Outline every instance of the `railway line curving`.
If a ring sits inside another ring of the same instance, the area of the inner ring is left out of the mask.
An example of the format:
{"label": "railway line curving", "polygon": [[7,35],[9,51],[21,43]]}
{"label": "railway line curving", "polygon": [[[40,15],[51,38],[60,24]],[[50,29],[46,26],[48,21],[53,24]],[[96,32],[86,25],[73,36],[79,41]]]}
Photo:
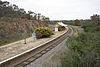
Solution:
{"label": "railway line curving", "polygon": [[26,66],[40,57],[55,47],[59,44],[65,39],[72,35],[73,33],[73,28],[69,27],[68,31],[66,32],[60,36],[59,36],[56,38],[48,42],[47,42],[44,44],[33,49],[31,49],[21,54],[16,56],[17,57],[13,57],[9,59],[5,60],[2,62],[0,62],[0,67],[25,67]]}

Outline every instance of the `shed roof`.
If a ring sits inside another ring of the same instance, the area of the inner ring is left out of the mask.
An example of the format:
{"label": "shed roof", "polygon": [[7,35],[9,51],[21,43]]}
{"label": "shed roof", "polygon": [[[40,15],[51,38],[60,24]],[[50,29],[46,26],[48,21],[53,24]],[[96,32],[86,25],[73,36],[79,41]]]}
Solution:
{"label": "shed roof", "polygon": [[59,25],[64,26],[68,26],[62,23],[62,22],[58,22]]}

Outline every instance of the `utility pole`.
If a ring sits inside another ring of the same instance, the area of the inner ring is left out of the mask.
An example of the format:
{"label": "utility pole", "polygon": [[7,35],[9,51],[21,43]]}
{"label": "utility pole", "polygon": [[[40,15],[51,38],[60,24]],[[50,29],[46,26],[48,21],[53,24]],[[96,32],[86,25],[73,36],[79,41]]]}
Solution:
{"label": "utility pole", "polygon": [[24,26],[24,44],[26,44],[26,37],[27,33],[26,24]]}

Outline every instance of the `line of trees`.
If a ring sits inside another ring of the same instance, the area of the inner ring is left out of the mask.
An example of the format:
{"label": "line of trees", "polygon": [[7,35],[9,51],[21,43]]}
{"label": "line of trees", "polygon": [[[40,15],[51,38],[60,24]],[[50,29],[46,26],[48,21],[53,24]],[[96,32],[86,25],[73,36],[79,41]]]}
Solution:
{"label": "line of trees", "polygon": [[0,17],[4,17],[17,18],[25,19],[32,20],[41,20],[39,19],[44,20],[48,19],[48,18],[44,16],[39,13],[37,14],[31,11],[26,12],[23,8],[19,8],[18,6],[14,4],[10,4],[10,2],[6,1],[2,1],[0,0]]}

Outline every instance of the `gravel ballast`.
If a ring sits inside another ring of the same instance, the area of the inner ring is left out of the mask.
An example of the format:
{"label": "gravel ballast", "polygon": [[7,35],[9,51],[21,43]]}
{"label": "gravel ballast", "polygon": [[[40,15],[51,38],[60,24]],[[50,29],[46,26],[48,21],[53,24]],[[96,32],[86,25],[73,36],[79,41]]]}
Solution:
{"label": "gravel ballast", "polygon": [[28,44],[24,44],[24,40],[22,40],[12,43],[8,44],[4,46],[1,46],[0,49],[0,62],[14,56],[19,54],[23,52],[33,48],[40,45],[41,44],[45,43],[45,42],[57,37],[58,36],[64,33],[66,31],[59,31],[61,32],[56,32],[55,35],[53,35],[49,38],[35,39],[37,40],[33,41],[32,37],[26,39],[27,43]]}

